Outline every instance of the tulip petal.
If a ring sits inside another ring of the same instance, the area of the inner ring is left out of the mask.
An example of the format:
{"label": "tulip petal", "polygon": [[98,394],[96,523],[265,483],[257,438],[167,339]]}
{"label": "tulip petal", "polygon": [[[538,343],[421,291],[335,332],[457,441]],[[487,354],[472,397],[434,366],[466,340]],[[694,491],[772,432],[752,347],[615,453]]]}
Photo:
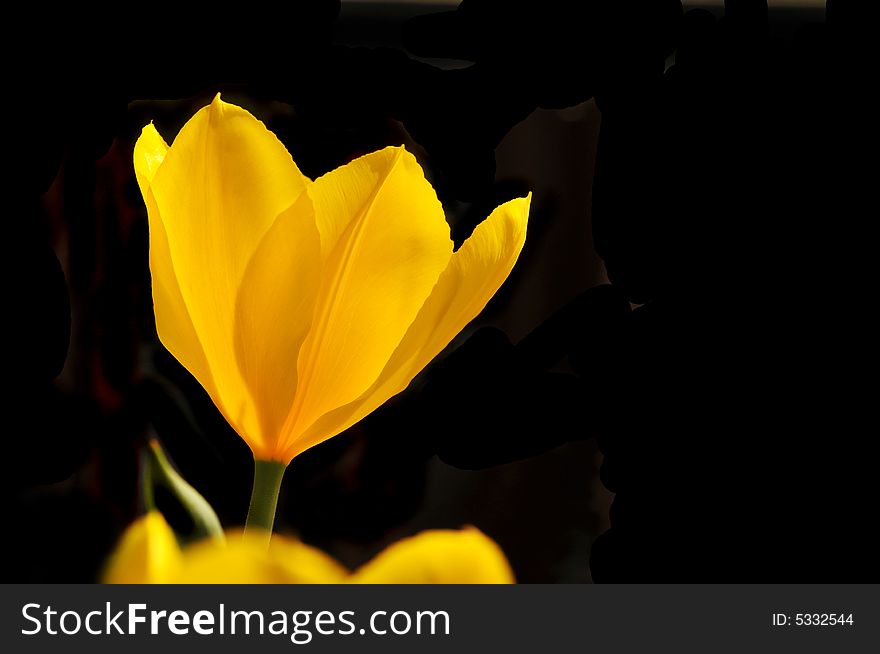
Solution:
{"label": "tulip petal", "polygon": [[134,147],[134,166],[137,180],[147,208],[149,227],[149,254],[155,317],[157,332],[163,344],[199,381],[211,393],[214,386],[209,366],[178,285],[165,230],[151,187],[152,180],[165,158],[168,147],[152,123],[144,127]]}
{"label": "tulip petal", "polygon": [[171,583],[180,571],[182,563],[182,554],[173,532],[159,511],[150,511],[130,525],[123,534],[103,574],[104,583],[123,584]]}
{"label": "tulip petal", "polygon": [[269,550],[270,555],[275,562],[284,569],[285,583],[308,584],[333,584],[346,582],[350,574],[349,570],[327,554],[320,550],[294,539],[282,537],[276,534],[272,538]]}
{"label": "tulip petal", "polygon": [[320,418],[295,445],[293,456],[321,441],[346,429],[370,413],[394,395],[404,390],[416,375],[472,320],[478,315],[510,274],[524,245],[531,197],[515,199],[498,206],[453,255],[447,267],[377,380],[368,391],[355,401]]}
{"label": "tulip petal", "polygon": [[[402,148],[388,148],[358,159],[318,179],[308,190],[316,211],[325,262],[312,328],[301,349],[298,362],[299,385],[285,430],[288,447],[302,451],[295,443],[299,435],[321,415],[355,400],[374,383],[420,309],[452,255],[452,244],[442,207],[414,157]],[[335,434],[328,433],[318,437],[312,445]]]}
{"label": "tulip petal", "polygon": [[246,269],[239,292],[236,310],[235,346],[241,373],[250,390],[259,411],[263,437],[251,436],[250,443],[256,459],[271,460],[279,458],[277,437],[290,409],[297,387],[297,356],[310,326],[320,280],[321,260],[320,237],[315,224],[314,213],[308,194],[303,193],[294,205],[279,216],[263,238]]}
{"label": "tulip petal", "polygon": [[[240,435],[248,441],[262,431],[247,384],[240,373],[234,342],[236,297],[249,260],[276,218],[295,203],[308,184],[284,147],[264,125],[245,110],[221,101],[218,96],[209,106],[199,111],[181,130],[152,179],[150,186],[167,239],[174,274],[213,379],[203,379],[204,370],[190,368]],[[184,350],[173,334],[158,324],[163,342],[184,365],[198,357]],[[165,275],[166,271],[153,271],[154,277]]]}
{"label": "tulip petal", "polygon": [[451,530],[432,530],[398,541],[384,550],[372,560],[353,573],[349,582],[363,584],[509,584],[515,582],[512,571],[503,553],[496,543],[475,528],[466,528],[459,531]]}
{"label": "tulip petal", "polygon": [[146,194],[156,173],[166,157],[169,148],[152,122],[143,128],[140,136],[135,144],[133,156],[136,179],[142,194]]}
{"label": "tulip petal", "polygon": [[267,552],[265,538],[246,534],[242,536],[230,534],[225,545],[210,541],[203,541],[186,549],[183,568],[175,583],[194,584],[292,584],[341,583],[348,575],[348,571],[323,552],[297,541],[275,535]]}

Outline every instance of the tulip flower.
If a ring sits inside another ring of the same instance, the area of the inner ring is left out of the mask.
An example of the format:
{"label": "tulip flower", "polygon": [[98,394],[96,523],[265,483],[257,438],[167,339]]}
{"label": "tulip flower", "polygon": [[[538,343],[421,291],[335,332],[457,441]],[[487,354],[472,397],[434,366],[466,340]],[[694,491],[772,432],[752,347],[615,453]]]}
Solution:
{"label": "tulip flower", "polygon": [[134,522],[124,533],[109,561],[104,575],[108,583],[124,584],[137,583],[170,583],[182,564],[182,555],[173,531],[158,511],[153,510]]}
{"label": "tulip flower", "polygon": [[363,156],[313,181],[302,174],[283,145],[261,122],[242,108],[222,101],[219,96],[186,123],[169,148],[152,124],[145,127],[134,148],[134,169],[149,214],[150,264],[157,331],[161,342],[200,382],[229,423],[250,447],[256,460],[254,490],[248,523],[271,530],[277,496],[285,467],[293,457],[350,427],[403,389],[479,313],[508,276],[524,244],[531,196],[502,203],[455,252],[443,209],[415,158],[402,147],[391,147]]}
{"label": "tulip flower", "polygon": [[262,538],[247,534],[242,538],[229,538],[225,541],[206,539],[183,549],[179,547],[173,533],[159,512],[151,511],[133,523],[125,532],[104,573],[105,583],[280,583],[303,584],[313,583],[406,584],[487,584],[514,583],[513,574],[507,561],[497,544],[475,528],[427,531],[394,543],[353,573],[321,551],[291,538],[275,535],[267,551]]}

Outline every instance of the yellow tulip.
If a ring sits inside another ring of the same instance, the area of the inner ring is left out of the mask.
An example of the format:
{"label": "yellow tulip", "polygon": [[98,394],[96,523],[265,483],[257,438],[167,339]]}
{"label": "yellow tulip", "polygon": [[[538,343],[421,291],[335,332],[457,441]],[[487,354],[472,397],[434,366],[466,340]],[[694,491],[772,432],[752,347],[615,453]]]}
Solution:
{"label": "yellow tulip", "polygon": [[297,540],[275,535],[267,551],[263,539],[255,536],[231,537],[224,541],[207,539],[181,550],[160,513],[153,511],[134,522],[124,534],[104,574],[104,583],[277,583],[300,584],[316,583],[401,584],[487,584],[514,583],[512,571],[499,546],[475,528],[427,531],[394,543],[369,562],[352,573],[326,554]]}
{"label": "yellow tulip", "polygon": [[178,575],[182,565],[182,554],[173,531],[158,511],[151,511],[128,527],[107,564],[103,574],[108,583],[124,584],[135,583],[170,583]]}
{"label": "yellow tulip", "polygon": [[469,527],[461,530],[430,530],[392,544],[368,563],[354,572],[349,579],[350,583],[369,584],[447,584],[456,583],[479,584],[505,584],[514,583],[513,573],[503,553],[497,544],[477,529]]}
{"label": "yellow tulip", "polygon": [[363,156],[313,181],[303,176],[285,148],[261,122],[242,108],[222,101],[219,95],[186,123],[169,148],[152,124],[145,126],[133,152],[136,176],[148,210],[154,307],[158,334],[163,344],[201,383],[230,424],[252,449],[257,465],[250,523],[271,529],[277,492],[285,467],[293,457],[350,427],[403,389],[479,313],[508,276],[525,242],[530,196],[500,204],[455,253],[442,207],[415,158],[402,147],[391,147]]}

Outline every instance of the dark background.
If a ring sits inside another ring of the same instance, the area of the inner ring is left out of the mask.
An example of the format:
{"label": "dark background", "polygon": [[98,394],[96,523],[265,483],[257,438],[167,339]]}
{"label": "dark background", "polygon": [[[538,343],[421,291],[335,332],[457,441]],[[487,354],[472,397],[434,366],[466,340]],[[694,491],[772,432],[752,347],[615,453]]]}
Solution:
{"label": "dark background", "polygon": [[[287,472],[278,524],[355,567],[392,540],[425,528],[474,524],[501,543],[522,582],[641,581],[877,581],[874,382],[873,239],[876,199],[867,163],[876,73],[866,65],[877,46],[864,2],[768,3],[751,0],[682,5],[674,0],[466,1],[461,4],[297,2],[281,9],[257,1],[235,11],[188,16],[156,6],[133,17],[77,10],[11,11],[7,28],[21,36],[4,43],[8,160],[6,220],[7,420],[2,499],[10,555],[3,558],[3,581],[92,581],[120,532],[140,512],[138,452],[155,433],[182,473],[214,506],[227,526],[243,523],[250,489],[252,457],[199,386],[156,341],[150,296],[146,217],[131,166],[132,146],[141,126],[153,119],[167,140],[218,91],[264,120],[312,178],[382,145],[404,143],[417,154],[444,203],[457,243],[501,201],[535,191],[526,248],[512,276],[479,319],[407,391],[351,430],[297,458]],[[165,498],[167,516],[185,533],[187,519]]]}

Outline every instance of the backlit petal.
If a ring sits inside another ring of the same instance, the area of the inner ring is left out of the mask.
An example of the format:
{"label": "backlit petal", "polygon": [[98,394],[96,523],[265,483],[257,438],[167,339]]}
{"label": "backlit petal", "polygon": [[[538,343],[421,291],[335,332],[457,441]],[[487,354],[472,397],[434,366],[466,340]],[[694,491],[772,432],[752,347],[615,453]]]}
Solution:
{"label": "backlit petal", "polygon": [[168,147],[151,122],[144,128],[134,148],[134,166],[137,180],[147,208],[149,227],[149,255],[155,316],[158,334],[162,342],[200,382],[210,392],[214,389],[213,381],[205,355],[194,328],[180,290],[172,261],[164,226],[151,187],[151,182],[167,154]]}
{"label": "backlit petal", "polygon": [[261,241],[246,270],[239,292],[236,312],[235,347],[241,372],[259,409],[263,438],[251,437],[251,446],[256,458],[266,460],[279,459],[277,437],[290,410],[297,387],[297,355],[310,327],[319,284],[321,267],[320,242],[309,195],[304,192],[292,207],[280,215]]}
{"label": "backlit petal", "polygon": [[467,528],[459,531],[449,530],[427,531],[394,543],[353,574],[350,579],[351,583],[372,584],[505,584],[514,583],[513,573],[503,553],[496,543],[475,528]]}
{"label": "backlit petal", "polygon": [[108,563],[103,576],[104,583],[125,584],[171,583],[179,573],[182,563],[182,555],[173,532],[162,516],[158,511],[151,511],[134,522],[126,529]]}
{"label": "backlit petal", "polygon": [[[173,273],[211,375],[193,363],[199,356],[187,350],[192,344],[180,338],[169,322],[157,320],[160,338],[173,354],[200,380],[230,423],[245,440],[263,443],[269,436],[262,434],[257,408],[237,363],[234,343],[236,299],[248,262],[276,218],[295,203],[308,184],[279,140],[247,111],[221,101],[218,96],[211,105],[199,111],[181,130],[149,184],[165,232]],[[165,277],[166,271],[153,269],[154,279]],[[156,267],[168,265],[168,261],[155,260]],[[169,297],[158,295],[153,301],[163,302]]]}
{"label": "backlit petal", "polygon": [[405,389],[412,379],[472,320],[479,314],[510,273],[524,245],[531,196],[507,202],[497,207],[487,219],[481,223],[453,256],[437,283],[377,380],[370,389],[354,402],[324,416],[312,426],[297,445],[300,451],[349,427],[370,413],[394,395]]}
{"label": "backlit petal", "polygon": [[296,443],[298,435],[322,415],[356,399],[375,382],[448,263],[453,249],[442,208],[415,158],[402,148],[388,148],[358,159],[319,179],[308,189],[317,213],[325,260],[313,325],[301,350],[298,363],[299,386],[284,434],[290,456],[335,434],[321,434],[303,448]]}
{"label": "backlit petal", "polygon": [[156,173],[163,162],[169,148],[152,123],[144,127],[135,145],[133,155],[136,178],[140,189],[144,196],[147,192]]}

